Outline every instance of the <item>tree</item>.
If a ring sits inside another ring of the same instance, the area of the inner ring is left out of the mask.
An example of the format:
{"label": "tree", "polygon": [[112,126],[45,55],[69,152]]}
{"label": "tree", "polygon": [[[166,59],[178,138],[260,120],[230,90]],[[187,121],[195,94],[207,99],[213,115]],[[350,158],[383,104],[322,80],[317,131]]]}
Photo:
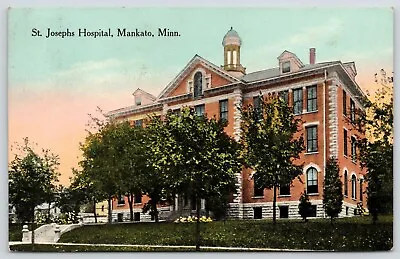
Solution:
{"label": "tree", "polygon": [[307,222],[307,217],[311,216],[312,205],[310,201],[307,193],[305,189],[299,200],[300,202],[298,206],[299,210],[299,213],[305,222]]}
{"label": "tree", "polygon": [[119,155],[122,179],[126,179],[121,184],[121,193],[125,193],[128,198],[128,203],[130,211],[130,221],[134,221],[133,212],[133,201],[135,195],[141,195],[142,192],[140,179],[148,177],[147,173],[146,162],[147,159],[145,149],[144,129],[141,127],[133,127],[127,122],[123,122],[118,126],[119,134],[119,139],[118,144],[121,151]]}
{"label": "tree", "polygon": [[[382,68],[380,75],[375,74],[375,81],[381,85],[381,88],[376,92],[374,98],[370,95],[363,100],[365,111],[359,113],[358,123],[360,130],[366,133],[366,137],[362,139],[357,143],[360,150],[359,155],[362,167],[367,168],[366,180],[368,184],[367,189],[367,202],[368,208],[373,217],[373,224],[377,221],[379,213],[392,213],[393,209],[393,77],[388,77]],[[374,101],[369,100],[374,99]]]}
{"label": "tree", "polygon": [[106,195],[108,203],[108,223],[112,223],[112,199],[117,192],[121,189],[123,179],[122,176],[124,165],[121,160],[121,153],[126,152],[127,146],[123,141],[120,128],[125,126],[124,124],[116,123],[111,121],[103,122],[96,121],[97,125],[99,126],[97,132],[93,133],[89,132],[84,144],[81,145],[81,149],[83,153],[83,159],[80,164],[84,172],[102,194]]}
{"label": "tree", "polygon": [[[139,181],[142,192],[146,194],[150,199],[147,204],[143,207],[143,212],[145,213],[149,211],[154,217],[155,222],[159,221],[157,205],[164,199],[168,198],[172,193],[176,193],[176,179],[174,178],[177,174],[172,172],[178,170],[175,165],[173,158],[179,155],[179,147],[167,127],[165,121],[163,121],[158,117],[153,115],[149,118],[150,120],[144,129],[144,150],[142,150],[146,162],[145,167],[145,171],[142,171],[138,180]],[[169,113],[166,118],[168,118],[173,115]],[[171,196],[169,200],[173,200]]]}
{"label": "tree", "polygon": [[326,213],[331,219],[331,224],[333,223],[333,219],[338,216],[342,209],[343,197],[342,187],[342,183],[339,177],[339,167],[336,159],[331,157],[327,162],[326,171],[324,181],[324,190],[323,199],[324,209]]}
{"label": "tree", "polygon": [[196,228],[196,250],[200,250],[200,221],[201,199],[205,199],[210,196],[221,195],[226,190],[234,190],[237,179],[236,174],[240,172],[241,166],[239,158],[239,144],[224,132],[224,128],[228,122],[221,120],[209,119],[204,115],[199,115],[191,108],[183,108],[179,115],[168,113],[164,121],[165,133],[168,141],[160,143],[166,144],[173,150],[166,153],[160,153],[162,158],[156,165],[166,168],[168,176],[174,181],[177,193],[183,193],[194,198],[196,203],[196,213],[197,217]]}
{"label": "tree", "polygon": [[255,184],[262,188],[273,189],[273,223],[276,224],[276,199],[278,187],[290,184],[296,177],[301,181],[299,176],[303,173],[301,164],[295,164],[300,154],[304,149],[304,144],[303,137],[298,132],[301,120],[294,116],[292,108],[287,105],[283,99],[273,96],[265,100],[259,95],[260,108],[249,105],[241,110],[242,122],[241,126],[242,130],[241,141],[243,145],[243,155],[246,165],[254,169],[255,173],[253,177]]}
{"label": "tree", "polygon": [[32,223],[32,244],[34,244],[34,219],[35,207],[47,201],[46,199],[54,192],[59,175],[58,170],[59,160],[58,156],[53,154],[47,149],[42,149],[40,153],[35,152],[28,139],[29,138],[24,138],[23,145],[18,145],[17,149],[18,151],[14,158],[9,164],[8,174],[9,180],[9,202],[15,207],[17,216],[20,221]]}

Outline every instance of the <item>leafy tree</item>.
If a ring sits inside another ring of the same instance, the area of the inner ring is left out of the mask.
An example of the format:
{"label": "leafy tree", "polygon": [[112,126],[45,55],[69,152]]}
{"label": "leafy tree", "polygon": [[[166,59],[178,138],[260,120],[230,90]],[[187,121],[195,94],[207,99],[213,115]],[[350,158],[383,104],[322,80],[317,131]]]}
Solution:
{"label": "leafy tree", "polygon": [[9,164],[8,174],[9,180],[9,202],[15,207],[17,216],[20,221],[32,223],[32,245],[34,242],[34,218],[35,207],[47,201],[46,199],[54,192],[59,175],[57,171],[59,163],[59,158],[47,149],[42,149],[40,153],[35,152],[28,138],[24,138],[22,145],[17,146],[18,153],[14,155],[14,159]]}
{"label": "leafy tree", "polygon": [[338,216],[342,209],[343,198],[342,187],[342,183],[339,177],[339,167],[336,159],[331,157],[327,162],[326,171],[324,181],[324,189],[323,200],[324,208],[326,213],[331,219],[331,223],[333,223],[333,219]]}
{"label": "leafy tree", "polygon": [[273,197],[273,222],[276,223],[276,205],[277,187],[289,184],[297,177],[301,181],[299,177],[302,173],[302,165],[295,163],[301,153],[304,149],[304,144],[303,137],[298,134],[300,119],[296,118],[293,113],[292,107],[288,107],[284,100],[273,96],[265,100],[259,95],[260,108],[249,105],[241,110],[242,122],[241,128],[243,132],[241,139],[244,147],[243,154],[244,159],[247,166],[255,170],[254,179],[256,184],[262,188],[273,189],[274,193]]}
{"label": "leafy tree", "polygon": [[135,195],[141,195],[142,191],[140,182],[141,176],[144,179],[150,175],[147,175],[145,146],[144,131],[143,127],[131,127],[128,122],[123,122],[118,126],[119,134],[119,139],[118,143],[120,151],[119,156],[122,179],[130,179],[121,182],[121,189],[122,193],[125,193],[128,198],[128,202],[130,211],[130,221],[134,221],[133,212],[133,201]]}
{"label": "leafy tree", "polygon": [[306,222],[309,220],[306,218],[311,216],[312,206],[311,201],[310,203],[308,195],[306,191],[306,189],[302,194],[299,200],[300,202],[298,206],[299,210],[299,213],[305,222]]}
{"label": "leafy tree", "polygon": [[[358,144],[360,151],[359,155],[362,167],[368,168],[366,178],[368,184],[367,189],[368,198],[367,203],[369,210],[373,217],[373,224],[377,221],[379,213],[392,213],[393,207],[393,77],[388,77],[382,68],[380,75],[375,74],[376,82],[381,84],[381,88],[376,92],[374,97],[369,95],[370,99],[366,98],[363,101],[366,112],[359,112],[358,124],[361,130],[365,133],[366,137],[360,140]],[[376,101],[369,100],[373,99]]]}
{"label": "leafy tree", "polygon": [[122,142],[120,126],[121,128],[125,125],[112,122],[107,122],[103,123],[99,123],[98,131],[94,133],[89,132],[89,135],[85,138],[85,143],[80,146],[83,153],[83,159],[80,164],[85,174],[93,183],[97,190],[107,196],[108,206],[108,222],[112,223],[112,199],[117,192],[121,189],[123,179],[122,176],[122,172],[124,166],[121,160],[121,153],[125,152],[127,145]]}
{"label": "leafy tree", "polygon": [[157,167],[162,167],[166,165],[167,175],[173,179],[177,193],[185,194],[195,198],[197,219],[196,228],[196,251],[200,248],[200,220],[201,199],[208,199],[206,197],[224,194],[225,190],[234,190],[236,182],[236,174],[241,170],[241,164],[239,160],[239,144],[224,132],[224,128],[228,123],[225,121],[218,121],[215,119],[209,119],[205,116],[197,115],[193,108],[183,108],[179,116],[168,112],[164,121],[166,142],[160,142],[167,145],[172,151],[164,153],[159,153],[163,158],[157,163]]}
{"label": "leafy tree", "polygon": [[[180,148],[176,143],[171,133],[166,127],[166,123],[156,116],[150,116],[150,120],[144,129],[144,134],[143,141],[144,148],[142,151],[144,156],[143,160],[146,161],[145,168],[138,179],[142,192],[146,194],[150,199],[148,203],[143,208],[144,213],[150,211],[150,214],[154,216],[155,221],[159,222],[159,213],[157,207],[161,200],[168,198],[169,194],[175,193],[176,183],[173,171],[177,170],[173,158],[179,155],[179,150]],[[167,117],[174,116],[174,115],[168,113]],[[171,196],[169,200],[173,200]]]}

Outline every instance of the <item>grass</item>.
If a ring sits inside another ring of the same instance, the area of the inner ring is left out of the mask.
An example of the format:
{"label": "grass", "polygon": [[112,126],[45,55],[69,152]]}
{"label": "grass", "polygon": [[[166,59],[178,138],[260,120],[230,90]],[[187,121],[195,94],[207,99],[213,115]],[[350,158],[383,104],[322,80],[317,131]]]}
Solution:
{"label": "grass", "polygon": [[[371,225],[371,217],[363,217],[336,219],[332,226],[328,219],[313,219],[306,223],[298,220],[278,220],[275,228],[270,220],[251,220],[245,221],[231,220],[224,222],[205,223],[201,225],[201,246],[208,246],[268,248],[318,250],[351,251],[363,251],[390,250],[393,245],[393,216],[381,216],[377,225]],[[195,224],[155,223],[136,223],[134,224],[120,224],[89,226],[85,226],[67,233],[62,236],[59,242],[103,244],[125,244],[148,245],[195,245]]]}

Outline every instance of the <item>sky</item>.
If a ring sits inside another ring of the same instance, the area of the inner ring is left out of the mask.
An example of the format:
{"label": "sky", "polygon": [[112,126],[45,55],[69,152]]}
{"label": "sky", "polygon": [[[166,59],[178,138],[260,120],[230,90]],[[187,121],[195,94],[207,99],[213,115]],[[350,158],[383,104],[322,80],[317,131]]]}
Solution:
{"label": "sky", "polygon": [[[133,105],[132,94],[138,87],[157,96],[180,71],[195,54],[199,55],[217,65],[223,64],[222,38],[232,25],[242,38],[241,61],[247,73],[278,66],[277,57],[285,50],[295,53],[304,63],[308,63],[309,48],[316,47],[316,62],[339,60],[343,62],[355,61],[358,73],[356,80],[363,90],[373,92],[377,87],[374,81],[374,74],[383,68],[390,73],[393,69],[393,10],[389,8],[356,8],[342,9],[324,8],[298,9],[270,8],[118,8],[91,9],[67,8],[47,9],[10,9],[8,17],[8,116],[9,150],[14,141],[21,142],[23,137],[27,137],[44,148],[48,148],[60,156],[61,183],[68,184],[72,166],[77,168],[81,155],[78,144],[85,140],[89,112],[95,114],[97,106],[106,111]],[[45,33],[49,27],[52,31],[64,31],[68,29],[76,33],[79,28],[94,31],[111,29],[116,35],[117,28],[148,30],[156,32],[158,28],[166,28],[180,33],[181,37],[120,38],[115,36],[111,38],[71,37],[31,37],[33,27]]]}

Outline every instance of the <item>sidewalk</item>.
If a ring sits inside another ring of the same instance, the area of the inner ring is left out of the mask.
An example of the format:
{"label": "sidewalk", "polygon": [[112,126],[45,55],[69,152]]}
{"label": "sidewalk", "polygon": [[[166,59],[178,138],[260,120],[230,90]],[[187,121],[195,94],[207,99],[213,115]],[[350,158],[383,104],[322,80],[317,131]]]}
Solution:
{"label": "sidewalk", "polygon": [[[290,249],[268,248],[256,248],[234,247],[217,247],[201,246],[201,249],[213,250],[232,251],[232,252],[239,251],[256,251],[265,252],[269,251],[274,252],[314,252],[317,250],[312,250]],[[163,248],[195,248],[195,246],[189,246],[181,245],[183,246],[161,245],[141,245],[119,244],[93,244],[71,243],[61,243],[41,242],[35,243],[36,244],[49,244],[53,245],[78,246],[98,246],[100,247],[105,246],[136,247],[140,247]],[[21,242],[9,242],[9,245],[28,244]]]}

